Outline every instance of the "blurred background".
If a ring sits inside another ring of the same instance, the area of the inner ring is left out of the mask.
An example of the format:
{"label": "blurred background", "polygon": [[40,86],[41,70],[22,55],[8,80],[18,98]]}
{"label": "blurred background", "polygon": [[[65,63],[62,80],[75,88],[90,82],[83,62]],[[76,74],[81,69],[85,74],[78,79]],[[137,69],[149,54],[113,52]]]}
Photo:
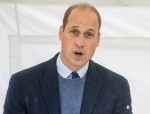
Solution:
{"label": "blurred background", "polygon": [[150,103],[150,0],[0,0],[0,114],[2,114],[5,97],[8,86],[9,80],[12,74],[19,71],[40,63],[49,59],[59,52],[61,43],[58,39],[58,31],[61,24],[62,26],[62,19],[65,11],[71,4],[81,2],[87,2],[95,6],[98,10],[102,18],[101,37],[101,42],[95,53],[94,57],[92,59],[98,63],[124,76],[129,81],[131,92],[132,98],[132,102],[133,110],[134,114],[150,114],[150,109],[149,111]]}

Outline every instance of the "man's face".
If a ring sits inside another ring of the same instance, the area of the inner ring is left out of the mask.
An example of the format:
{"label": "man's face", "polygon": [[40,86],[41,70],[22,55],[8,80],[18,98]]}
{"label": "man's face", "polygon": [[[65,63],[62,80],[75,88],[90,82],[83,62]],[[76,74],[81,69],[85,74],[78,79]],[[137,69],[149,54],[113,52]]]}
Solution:
{"label": "man's face", "polygon": [[64,29],[62,25],[60,28],[59,35],[59,39],[60,39],[62,43],[61,58],[62,62],[70,69],[73,71],[76,71],[83,67],[92,57],[95,51],[95,50],[99,43],[100,39],[100,34],[98,30],[98,20],[96,14],[91,11],[92,10],[87,9],[83,10],[79,9],[74,9],[69,16],[68,21]]}

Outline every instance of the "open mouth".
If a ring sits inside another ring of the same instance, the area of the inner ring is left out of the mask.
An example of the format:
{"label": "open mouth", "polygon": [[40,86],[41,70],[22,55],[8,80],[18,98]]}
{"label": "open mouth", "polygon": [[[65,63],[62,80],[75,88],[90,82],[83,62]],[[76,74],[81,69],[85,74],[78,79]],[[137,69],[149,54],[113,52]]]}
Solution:
{"label": "open mouth", "polygon": [[81,52],[75,52],[75,54],[80,56],[84,54]]}
{"label": "open mouth", "polygon": [[83,58],[84,53],[81,51],[76,51],[74,52],[75,58],[75,59],[80,60]]}

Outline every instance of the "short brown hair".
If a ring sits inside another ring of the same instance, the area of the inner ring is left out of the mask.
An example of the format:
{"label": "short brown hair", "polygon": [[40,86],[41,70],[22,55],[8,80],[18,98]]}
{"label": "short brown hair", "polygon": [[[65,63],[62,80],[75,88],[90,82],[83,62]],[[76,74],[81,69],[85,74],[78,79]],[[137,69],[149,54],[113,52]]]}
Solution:
{"label": "short brown hair", "polygon": [[88,8],[95,13],[96,13],[98,19],[99,27],[98,25],[98,30],[100,30],[101,24],[101,18],[99,13],[95,7],[87,3],[78,3],[80,4],[75,4],[69,7],[66,11],[64,15],[63,22],[63,27],[65,28],[66,25],[68,21],[68,18],[72,10],[76,8],[81,8],[85,9]]}

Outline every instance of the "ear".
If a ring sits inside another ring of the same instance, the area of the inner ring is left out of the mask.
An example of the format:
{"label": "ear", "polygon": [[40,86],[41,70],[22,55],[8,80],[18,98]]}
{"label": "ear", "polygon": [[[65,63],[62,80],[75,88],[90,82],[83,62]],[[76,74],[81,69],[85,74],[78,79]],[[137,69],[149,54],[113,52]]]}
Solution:
{"label": "ear", "polygon": [[102,33],[98,32],[97,39],[97,48],[99,44],[100,42],[100,38],[101,34]]}
{"label": "ear", "polygon": [[63,33],[63,25],[61,25],[59,31],[59,40],[62,41]]}

